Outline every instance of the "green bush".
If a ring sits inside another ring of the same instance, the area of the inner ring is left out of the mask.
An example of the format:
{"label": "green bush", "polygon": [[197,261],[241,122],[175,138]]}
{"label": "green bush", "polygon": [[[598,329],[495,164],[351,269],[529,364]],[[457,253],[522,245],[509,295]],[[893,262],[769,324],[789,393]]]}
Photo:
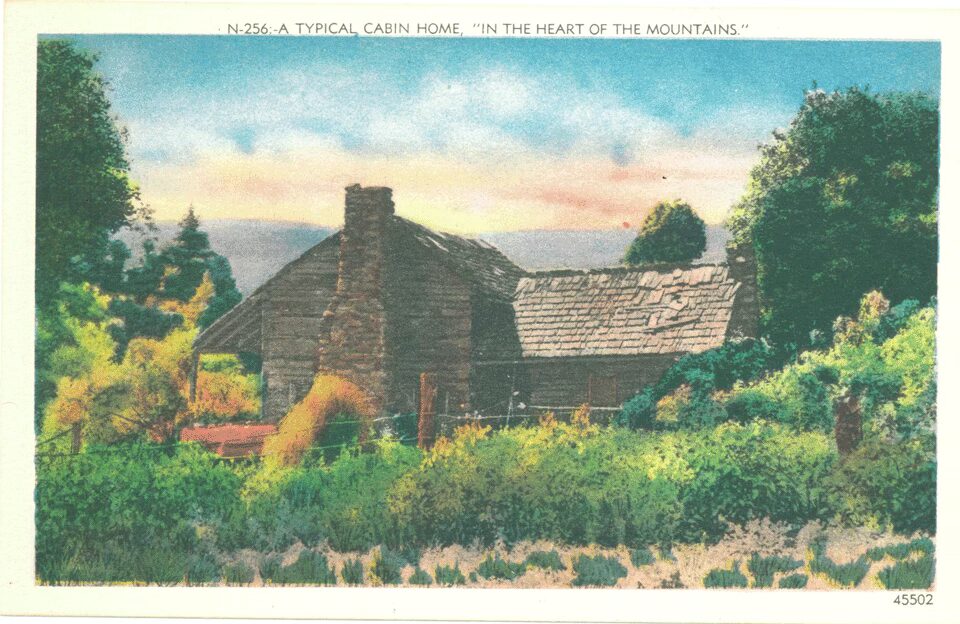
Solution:
{"label": "green bush", "polygon": [[[37,574],[43,582],[57,582],[67,571],[63,566],[95,562],[108,568],[109,576],[118,580],[142,580],[130,576],[154,576],[159,583],[183,579],[189,564],[187,558],[198,545],[197,526],[217,526],[230,514],[242,508],[239,496],[241,477],[214,455],[195,445],[183,445],[173,450],[146,444],[119,444],[108,447],[93,447],[76,455],[38,459],[36,497],[36,556]],[[157,562],[156,572],[149,572],[147,563],[137,564],[137,560]],[[161,568],[177,568],[167,573],[159,572]]]}
{"label": "green bush", "polygon": [[352,447],[358,443],[360,435],[360,424],[356,415],[345,413],[339,413],[327,422],[316,442],[316,447],[323,447],[319,452],[327,464],[331,463],[339,457],[344,447]]}
{"label": "green bush", "polygon": [[879,572],[877,577],[882,586],[887,589],[928,589],[934,581],[935,561],[931,555],[925,555],[917,559],[904,561],[900,561],[893,565],[885,568]]}
{"label": "green bush", "polygon": [[559,553],[555,550],[549,551],[534,551],[529,554],[524,561],[525,565],[553,571],[559,571],[567,569],[561,559]]}
{"label": "green bush", "polygon": [[[438,444],[419,469],[403,476],[394,488],[387,505],[397,513],[397,520],[420,544],[466,544],[474,541],[489,546],[501,540],[509,544],[526,539],[545,539],[569,543],[652,543],[671,536],[681,514],[677,484],[659,469],[653,469],[655,442],[632,432],[616,429],[600,431],[595,425],[582,430],[575,425],[561,424],[553,426],[505,429],[492,434],[467,431],[450,442]],[[615,461],[617,456],[633,456],[646,467]]]}
{"label": "green bush", "polygon": [[433,580],[429,574],[418,566],[417,566],[409,579],[409,584],[413,585],[424,586],[432,585]]}
{"label": "green bush", "polygon": [[187,571],[187,582],[190,584],[213,583],[219,582],[222,576],[220,566],[215,557],[208,553],[194,553],[190,558]]}
{"label": "green bush", "polygon": [[75,554],[57,563],[56,576],[43,578],[45,582],[55,584],[85,584],[135,582],[159,585],[174,585],[185,581],[191,562],[189,557],[186,553],[168,548],[149,547],[136,550],[131,550],[116,542],[109,542],[99,546],[92,554]]}
{"label": "green bush", "polygon": [[402,577],[401,572],[406,563],[405,559],[395,552],[385,547],[381,546],[374,552],[371,567],[371,574],[375,580],[385,585],[394,585],[402,583]]}
{"label": "green bush", "polygon": [[620,578],[624,578],[627,574],[627,570],[617,558],[598,555],[591,557],[582,554],[573,562],[573,569],[576,575],[573,581],[573,586],[614,586]]}
{"label": "green bush", "polygon": [[807,574],[793,574],[792,575],[788,575],[781,578],[778,583],[778,587],[782,589],[801,589],[806,587],[808,580]]}
{"label": "green bush", "polygon": [[363,551],[379,544],[395,547],[408,541],[409,534],[398,524],[387,503],[387,495],[401,476],[414,470],[419,466],[422,455],[419,449],[394,442],[380,441],[373,444],[370,452],[345,452],[329,465],[316,465],[291,469],[264,469],[248,482],[248,508],[244,529],[249,537],[236,546],[248,546],[263,550],[283,550],[298,539],[312,548],[325,539],[334,550],[341,552]]}
{"label": "green bush", "polygon": [[249,566],[242,562],[234,562],[223,567],[223,578],[226,583],[235,585],[239,585],[252,583],[255,577],[255,571]]}
{"label": "green bush", "polygon": [[272,582],[279,584],[315,585],[337,585],[337,578],[333,568],[329,566],[325,555],[311,550],[303,550],[296,561],[288,566],[281,567],[273,573]]}
{"label": "green bush", "polygon": [[757,422],[744,426],[728,422],[712,430],[693,433],[687,440],[685,459],[693,476],[682,488],[683,520],[675,536],[686,541],[717,540],[725,533],[728,522],[743,524],[750,520],[765,517],[775,522],[802,524],[810,520],[830,517],[831,513],[823,486],[836,460],[836,454],[829,438],[823,434],[811,432],[795,432],[783,426]]}
{"label": "green bush", "polygon": [[803,565],[802,561],[788,557],[774,556],[762,557],[758,553],[754,552],[746,565],[754,580],[753,587],[772,587],[775,573],[784,573],[789,572]]}
{"label": "green bush", "polygon": [[350,585],[364,585],[364,570],[362,562],[360,559],[352,559],[344,562],[341,571],[341,576],[345,584]]}
{"label": "green bush", "polygon": [[279,576],[282,565],[282,557],[278,554],[262,555],[258,563],[261,579],[265,582],[274,580]]}
{"label": "green bush", "polygon": [[641,548],[632,549],[630,554],[631,562],[634,567],[639,567],[655,563],[656,560],[648,547],[643,547]]}
{"label": "green bush", "polygon": [[934,533],[936,528],[936,456],[932,440],[915,439],[896,442],[868,439],[845,459],[825,483],[833,508],[846,524],[861,526],[867,525],[882,526],[891,525],[896,532],[907,533],[918,531]]}
{"label": "green bush", "polygon": [[466,580],[459,567],[457,562],[453,567],[436,565],[434,576],[438,585],[443,586],[465,585]]}
{"label": "green bush", "polygon": [[479,576],[486,579],[494,578],[512,581],[526,572],[526,563],[515,563],[505,560],[500,557],[499,553],[488,554],[486,558],[479,564],[476,571]]}
{"label": "green bush", "polygon": [[731,569],[725,569],[719,568],[710,570],[704,579],[703,583],[705,588],[729,588],[738,587],[743,588],[747,587],[748,583],[746,576],[741,573],[739,567],[740,563],[735,561]]}

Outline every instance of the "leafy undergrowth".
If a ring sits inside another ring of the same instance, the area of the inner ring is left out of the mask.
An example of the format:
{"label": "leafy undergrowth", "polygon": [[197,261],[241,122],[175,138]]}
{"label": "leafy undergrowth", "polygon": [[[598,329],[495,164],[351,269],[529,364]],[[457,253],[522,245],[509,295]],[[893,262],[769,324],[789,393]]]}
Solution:
{"label": "leafy undergrowth", "polygon": [[730,569],[717,568],[712,570],[704,577],[703,584],[704,588],[745,588],[748,584],[748,578],[740,572],[740,564],[737,560]]}
{"label": "leafy undergrowth", "polygon": [[573,581],[573,586],[615,586],[618,580],[627,575],[627,570],[617,558],[600,555],[592,557],[581,555],[574,562],[573,567],[576,577]]}

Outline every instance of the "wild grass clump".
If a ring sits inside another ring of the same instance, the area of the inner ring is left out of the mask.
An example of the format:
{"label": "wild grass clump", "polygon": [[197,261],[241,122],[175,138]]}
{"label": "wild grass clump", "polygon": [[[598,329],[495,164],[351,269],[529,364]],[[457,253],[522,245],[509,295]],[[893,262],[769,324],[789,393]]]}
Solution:
{"label": "wild grass clump", "polygon": [[372,580],[375,584],[392,585],[402,584],[402,579],[401,572],[407,561],[398,553],[391,550],[385,547],[381,546],[374,553],[370,571]]}
{"label": "wild grass clump", "polygon": [[417,566],[408,581],[410,585],[425,586],[433,585],[433,580],[429,574],[418,566]]}
{"label": "wild grass clump", "polygon": [[[263,454],[271,461],[281,465],[290,466],[298,464],[306,450],[323,431],[328,420],[339,414],[351,414],[356,416],[356,420],[368,421],[373,418],[373,409],[365,392],[353,383],[334,375],[318,375],[307,395],[289,411],[280,422],[277,433],[267,438],[264,445]],[[363,436],[362,430],[358,435]]]}
{"label": "wild grass clump", "polygon": [[194,555],[190,559],[187,571],[187,584],[210,583],[215,583],[220,581],[221,577],[221,569],[215,557],[209,553],[205,553],[200,555]]}
{"label": "wild grass clump", "polygon": [[868,573],[870,565],[865,555],[851,562],[839,565],[824,555],[811,559],[810,570],[812,574],[821,574],[837,585],[844,587],[856,587]]}
{"label": "wild grass clump", "polygon": [[271,581],[277,577],[282,566],[282,557],[278,554],[271,554],[261,556],[258,562],[259,571],[262,581]]}
{"label": "wild grass clump", "polygon": [[930,555],[924,555],[914,560],[901,561],[880,571],[877,577],[882,586],[887,589],[927,589],[933,584],[935,569],[935,558]]}
{"label": "wild grass clump", "polygon": [[337,585],[337,578],[333,568],[328,565],[327,558],[324,554],[309,550],[304,550],[293,564],[280,568],[274,572],[271,581],[278,584],[325,585]]}
{"label": "wild grass clump", "polygon": [[582,554],[573,562],[573,569],[576,575],[573,581],[573,586],[614,586],[619,580],[627,575],[627,570],[617,558],[598,555],[591,557]]}
{"label": "wild grass clump", "polygon": [[875,547],[868,550],[865,555],[871,561],[881,561],[885,556],[889,556],[897,560],[907,559],[912,553],[918,553],[922,555],[928,555],[934,553],[934,546],[933,541],[926,537],[913,539],[909,542],[896,544],[880,547]]}
{"label": "wild grass clump", "polygon": [[255,571],[249,566],[242,562],[235,562],[226,565],[223,569],[223,579],[227,584],[236,585],[243,585],[252,583],[255,577]]}
{"label": "wild grass clump", "polygon": [[740,561],[735,561],[730,569],[717,568],[710,570],[704,579],[703,583],[705,588],[744,588],[748,586],[747,577],[740,572]]}
{"label": "wild grass clump", "polygon": [[479,564],[476,571],[479,576],[486,579],[499,579],[512,581],[525,573],[526,569],[525,563],[516,563],[505,560],[500,557],[499,553],[488,554],[486,558]]}
{"label": "wild grass clump", "polygon": [[437,584],[441,586],[447,586],[464,585],[466,580],[459,567],[458,561],[453,567],[440,565],[436,566],[434,574]]}
{"label": "wild grass clump", "polygon": [[345,584],[350,585],[362,585],[364,582],[364,573],[363,564],[360,559],[352,559],[344,562],[341,571],[341,576]]}
{"label": "wild grass clump", "polygon": [[535,551],[530,553],[523,562],[528,566],[535,567],[547,570],[558,571],[565,570],[566,568],[561,559],[559,553],[555,550],[549,551]]}
{"label": "wild grass clump", "polygon": [[642,547],[640,548],[632,549],[630,555],[631,562],[634,567],[639,567],[655,563],[656,559],[648,547]]}
{"label": "wild grass clump", "polygon": [[780,579],[777,586],[782,589],[801,589],[806,587],[808,580],[807,575],[798,573],[785,576]]}
{"label": "wild grass clump", "polygon": [[772,587],[775,573],[785,573],[796,569],[803,565],[802,561],[788,557],[776,556],[763,557],[754,551],[746,566],[754,579],[753,583],[753,587],[763,588]]}

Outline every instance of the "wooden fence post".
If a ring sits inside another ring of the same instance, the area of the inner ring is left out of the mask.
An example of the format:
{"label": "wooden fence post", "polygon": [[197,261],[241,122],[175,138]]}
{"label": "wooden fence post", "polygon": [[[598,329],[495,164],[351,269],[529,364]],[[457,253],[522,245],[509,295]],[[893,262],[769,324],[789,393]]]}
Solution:
{"label": "wooden fence post", "polygon": [[435,400],[437,392],[436,373],[421,373],[420,378],[420,397],[418,411],[418,446],[422,449],[426,450],[432,447],[435,440],[435,425],[434,421],[435,411]]}
{"label": "wooden fence post", "polygon": [[859,397],[846,393],[834,403],[835,421],[835,436],[838,452],[842,455],[847,455],[857,448],[863,437],[861,407]]}
{"label": "wooden fence post", "polygon": [[71,450],[72,454],[78,454],[80,451],[82,440],[82,422],[74,422],[71,428],[72,430],[72,443]]}

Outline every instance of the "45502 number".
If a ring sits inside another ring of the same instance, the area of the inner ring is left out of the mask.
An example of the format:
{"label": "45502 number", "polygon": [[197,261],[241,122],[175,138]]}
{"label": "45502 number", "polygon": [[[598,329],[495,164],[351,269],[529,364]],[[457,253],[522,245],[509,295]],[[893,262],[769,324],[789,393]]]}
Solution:
{"label": "45502 number", "polygon": [[897,594],[892,603],[903,606],[926,605],[931,605],[933,601],[933,595],[928,593],[926,594],[905,593],[901,594]]}

